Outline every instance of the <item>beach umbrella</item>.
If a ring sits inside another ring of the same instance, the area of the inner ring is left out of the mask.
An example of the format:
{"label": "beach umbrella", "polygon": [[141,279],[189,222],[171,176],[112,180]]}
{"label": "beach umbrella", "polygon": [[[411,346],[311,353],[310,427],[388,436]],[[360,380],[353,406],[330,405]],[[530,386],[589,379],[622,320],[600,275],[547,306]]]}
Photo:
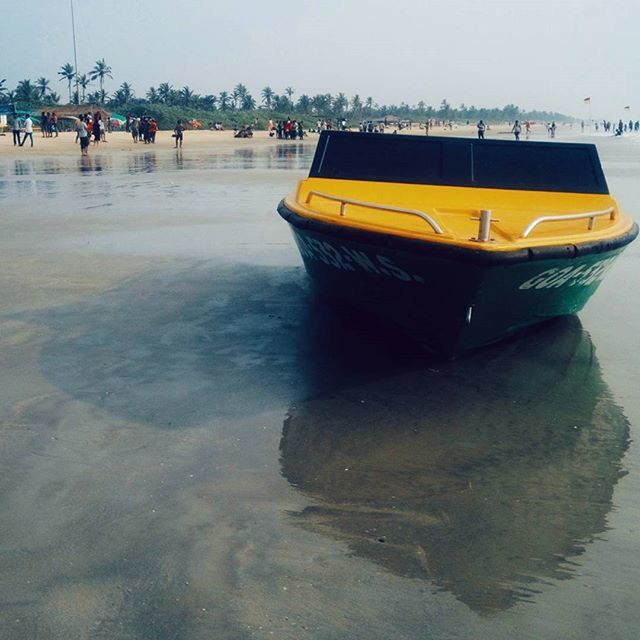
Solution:
{"label": "beach umbrella", "polygon": [[28,114],[34,123],[35,124],[39,124],[41,119],[39,115],[30,110],[23,110],[17,109],[15,112],[19,117],[24,119]]}
{"label": "beach umbrella", "polygon": [[126,124],[126,117],[121,114],[113,113],[108,117],[110,117],[112,126],[122,126]]}

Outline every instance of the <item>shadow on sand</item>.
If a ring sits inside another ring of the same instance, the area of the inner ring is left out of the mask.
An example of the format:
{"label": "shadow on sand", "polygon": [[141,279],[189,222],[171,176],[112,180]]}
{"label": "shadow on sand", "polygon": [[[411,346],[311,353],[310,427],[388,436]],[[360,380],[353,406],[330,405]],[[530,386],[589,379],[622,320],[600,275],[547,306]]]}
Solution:
{"label": "shadow on sand", "polygon": [[222,418],[233,419],[280,407],[318,394],[334,391],[423,365],[422,355],[416,352],[413,345],[374,326],[365,326],[362,319],[328,309],[311,295],[301,268],[223,266],[212,268],[209,263],[182,270],[157,272],[128,280],[116,287],[81,303],[22,315],[15,319],[46,326],[50,337],[41,352],[41,371],[56,386],[73,397],[108,410],[121,417],[165,428],[188,426]]}

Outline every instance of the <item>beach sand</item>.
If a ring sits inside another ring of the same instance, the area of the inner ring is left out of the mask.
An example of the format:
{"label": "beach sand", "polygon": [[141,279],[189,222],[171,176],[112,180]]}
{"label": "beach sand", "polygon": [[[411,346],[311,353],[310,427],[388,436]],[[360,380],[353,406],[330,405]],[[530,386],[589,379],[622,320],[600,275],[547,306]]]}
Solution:
{"label": "beach sand", "polygon": [[[214,150],[235,149],[239,147],[258,147],[291,143],[301,144],[301,140],[280,140],[269,137],[266,131],[256,131],[252,139],[234,139],[234,131],[189,130],[184,133],[183,150],[195,148],[204,151],[209,149]],[[34,132],[34,146],[16,147],[12,144],[12,137],[10,131],[0,137],[0,155],[22,155],[26,154],[47,155],[80,155],[79,145],[75,142],[76,132],[63,132],[56,138],[43,138],[40,132]],[[139,152],[143,150],[175,149],[171,131],[158,131],[155,145],[146,145],[141,142],[135,144],[128,132],[114,132],[107,135],[107,142],[102,142],[98,145],[90,144],[89,154],[109,154],[127,152]],[[433,127],[430,131],[430,135],[435,136],[450,135],[468,137],[476,137],[476,124],[455,126],[452,130],[447,127]],[[510,139],[510,126],[506,125],[492,125],[485,136],[489,139],[495,137]],[[424,135],[424,131],[416,124],[411,128],[397,132],[402,135]],[[536,125],[533,129],[533,138],[547,137],[543,125]],[[304,139],[303,144],[316,144],[319,134],[311,132]],[[389,128],[385,134],[392,134],[393,129]]]}

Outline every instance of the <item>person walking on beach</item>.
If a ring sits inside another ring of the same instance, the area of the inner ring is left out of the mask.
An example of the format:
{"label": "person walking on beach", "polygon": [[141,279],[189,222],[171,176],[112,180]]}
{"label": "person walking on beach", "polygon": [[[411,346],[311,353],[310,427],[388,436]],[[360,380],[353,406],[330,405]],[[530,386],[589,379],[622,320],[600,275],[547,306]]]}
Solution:
{"label": "person walking on beach", "polygon": [[33,123],[31,118],[29,114],[27,114],[24,123],[24,136],[22,140],[19,145],[21,148],[24,144],[28,136],[30,139],[30,146],[33,147]]}
{"label": "person walking on beach", "polygon": [[150,141],[151,143],[155,144],[156,134],[157,134],[158,128],[157,121],[153,118],[152,117],[149,123],[149,131]]}
{"label": "person walking on beach", "polygon": [[77,137],[80,143],[81,155],[86,156],[88,155],[89,139],[89,134],[87,125],[83,117],[79,117],[76,124]]}
{"label": "person walking on beach", "polygon": [[94,115],[93,123],[92,127],[93,135],[93,142],[96,147],[101,140],[102,135],[101,134],[101,129],[100,124],[102,119],[101,112],[97,111]]}
{"label": "person walking on beach", "polygon": [[128,126],[133,139],[133,142],[136,143],[138,142],[139,134],[139,123],[137,118],[132,118]]}
{"label": "person walking on beach", "polygon": [[484,139],[486,127],[485,123],[481,120],[477,123],[477,127],[478,139]]}
{"label": "person walking on beach", "polygon": [[514,135],[516,141],[519,141],[520,137],[521,130],[521,126],[518,120],[516,120],[511,130]]}
{"label": "person walking on beach", "polygon": [[13,142],[14,146],[20,146],[20,135],[22,124],[20,117],[16,114],[14,117],[12,126]]}
{"label": "person walking on beach", "polygon": [[181,120],[178,120],[176,125],[174,129],[175,148],[182,147],[184,127]]}

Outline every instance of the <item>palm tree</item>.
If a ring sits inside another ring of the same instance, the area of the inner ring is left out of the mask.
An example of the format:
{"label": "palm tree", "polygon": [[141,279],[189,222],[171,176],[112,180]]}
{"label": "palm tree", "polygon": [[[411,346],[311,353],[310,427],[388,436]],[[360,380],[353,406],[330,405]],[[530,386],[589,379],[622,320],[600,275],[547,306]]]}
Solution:
{"label": "palm tree", "polygon": [[202,107],[206,109],[211,110],[215,109],[217,101],[217,99],[215,95],[208,94],[200,98],[199,103]]}
{"label": "palm tree", "polygon": [[503,118],[508,121],[512,121],[517,119],[521,117],[521,113],[519,107],[513,104],[509,104],[502,108]]}
{"label": "palm tree", "polygon": [[189,106],[194,98],[194,93],[188,86],[184,86],[179,92],[182,104],[185,106]]}
{"label": "palm tree", "polygon": [[31,103],[32,102],[37,102],[39,99],[39,91],[36,86],[33,85],[29,79],[25,79],[20,81],[17,86],[16,91],[16,98],[18,101]]}
{"label": "palm tree", "polygon": [[119,90],[122,96],[125,103],[129,101],[134,97],[134,93],[130,84],[126,82],[123,82],[120,87]]}
{"label": "palm tree", "polygon": [[445,120],[449,120],[449,114],[451,110],[451,106],[450,105],[446,99],[443,99],[441,103],[439,111],[439,115]]}
{"label": "palm tree", "polygon": [[13,106],[13,107],[15,111],[15,103],[17,99],[16,91],[10,90],[6,92],[6,100],[9,104]]}
{"label": "palm tree", "polygon": [[72,96],[71,85],[76,76],[74,67],[69,63],[64,64],[58,72],[57,74],[61,76],[60,81],[67,79],[68,83],[69,97],[69,102],[72,102]]}
{"label": "palm tree", "polygon": [[261,90],[262,101],[265,106],[269,109],[271,109],[273,97],[274,97],[274,93],[271,87],[268,86]]}
{"label": "palm tree", "polygon": [[6,79],[2,79],[1,81],[0,79],[0,102],[4,102],[5,97],[6,98],[8,91],[5,85],[6,81]]}
{"label": "palm tree", "polygon": [[114,105],[120,106],[126,104],[127,101],[121,89],[117,89],[119,90],[116,90],[111,98],[110,102]]}
{"label": "palm tree", "polygon": [[286,96],[282,95],[275,94],[272,100],[272,106],[273,110],[281,113],[289,111],[290,107],[289,100]]}
{"label": "palm tree", "polygon": [[42,100],[47,92],[49,88],[49,80],[43,77],[41,77],[36,80],[36,86],[40,94],[40,99]]}
{"label": "palm tree", "polygon": [[94,68],[90,72],[90,79],[92,80],[99,79],[100,91],[102,95],[103,91],[103,87],[104,79],[106,77],[113,79],[111,72],[112,71],[111,67],[107,65],[104,59],[96,61]]}
{"label": "palm tree", "polygon": [[234,108],[238,108],[238,105],[240,105],[244,102],[245,98],[248,93],[247,87],[241,83],[238,83],[233,90],[232,96],[233,104]]}
{"label": "palm tree", "polygon": [[331,94],[318,94],[311,99],[311,104],[313,109],[317,115],[326,115],[331,108],[332,98]]}
{"label": "palm tree", "polygon": [[248,91],[242,98],[241,109],[247,111],[254,110],[256,107],[256,103],[254,99]]}
{"label": "palm tree", "polygon": [[290,86],[285,88],[285,92],[288,98],[291,107],[293,107],[292,95],[294,94],[294,89]]}
{"label": "palm tree", "polygon": [[302,94],[299,98],[297,102],[297,109],[303,113],[309,113],[311,105],[311,101],[310,97],[306,94]]}
{"label": "palm tree", "polygon": [[351,106],[354,117],[358,117],[362,109],[362,102],[359,95],[357,94],[352,97],[351,102]]}
{"label": "palm tree", "polygon": [[180,97],[180,101],[186,108],[199,97],[188,87],[182,87],[178,93]]}
{"label": "palm tree", "polygon": [[348,108],[348,101],[344,93],[339,93],[336,97],[334,101],[334,110],[337,116],[343,115],[344,111]]}
{"label": "palm tree", "polygon": [[151,103],[156,103],[161,101],[159,94],[159,93],[154,86],[150,87],[146,94],[146,99]]}
{"label": "palm tree", "polygon": [[158,90],[158,96],[161,101],[166,104],[170,103],[174,92],[173,87],[168,83],[164,82],[159,85]]}
{"label": "palm tree", "polygon": [[[97,90],[86,95],[86,104],[98,104],[100,103],[101,95],[99,90]],[[84,99],[83,97],[83,101],[84,103]]]}
{"label": "palm tree", "polygon": [[55,92],[50,91],[47,95],[46,95],[44,99],[46,103],[47,104],[51,105],[55,105],[59,104],[60,100],[60,95]]}
{"label": "palm tree", "polygon": [[[86,74],[82,74],[82,75],[77,77],[77,84],[82,87],[82,103],[86,102],[85,101],[85,96],[86,90],[89,84],[89,79]],[[79,101],[79,96],[76,96],[78,101]]]}
{"label": "palm tree", "polygon": [[367,97],[365,101],[365,107],[369,115],[372,110],[373,110],[373,106],[374,102],[372,97]]}
{"label": "palm tree", "polygon": [[218,100],[219,105],[221,110],[225,111],[228,110],[230,97],[228,93],[229,92],[223,91],[219,93]]}

